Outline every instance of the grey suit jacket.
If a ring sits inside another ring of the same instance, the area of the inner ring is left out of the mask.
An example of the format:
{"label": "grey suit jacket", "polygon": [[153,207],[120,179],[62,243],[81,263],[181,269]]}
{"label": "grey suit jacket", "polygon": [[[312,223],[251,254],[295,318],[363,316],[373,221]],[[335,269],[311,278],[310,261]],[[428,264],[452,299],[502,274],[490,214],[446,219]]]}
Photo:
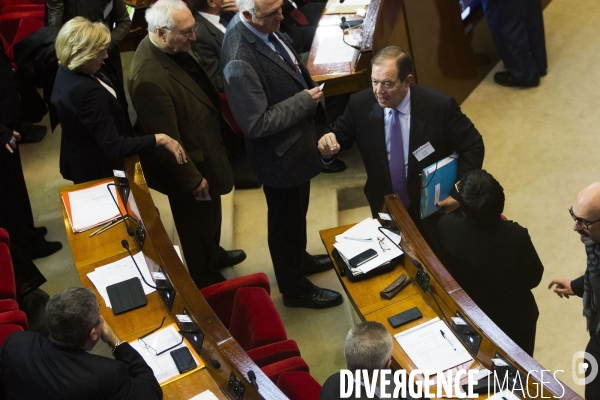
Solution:
{"label": "grey suit jacket", "polygon": [[[211,194],[220,195],[230,192],[233,186],[233,177],[223,140],[223,135],[234,135],[221,113],[220,102],[216,108],[207,95],[208,90],[216,92],[214,85],[202,87],[172,59],[151,43],[148,36],[143,39],[135,53],[130,70],[129,81],[129,89],[132,101],[138,115],[138,126],[144,134],[164,133],[179,141],[184,148],[188,158],[188,163],[179,165],[169,151],[161,147],[142,156],[142,164],[149,186],[168,195],[181,194],[195,189],[201,182],[203,178],[207,179]],[[194,54],[190,50],[189,55],[197,61]]]}
{"label": "grey suit jacket", "polygon": [[192,44],[192,48],[200,58],[203,66],[212,81],[220,92],[224,92],[223,78],[220,67],[221,49],[224,37],[224,33],[215,26],[200,14],[196,12],[194,17],[199,26],[196,32],[196,39]]}
{"label": "grey suit jacket", "polygon": [[[221,57],[226,94],[235,119],[245,136],[249,160],[260,181],[267,186],[283,188],[296,186],[305,183],[318,174],[322,168],[316,144],[315,115],[325,119],[325,113],[321,102],[316,108],[311,95],[306,91],[291,69],[279,55],[245,26],[239,19],[239,14],[230,22],[224,39]],[[317,86],[302,63],[299,67],[309,87]],[[287,40],[284,36],[277,32],[280,38]]]}

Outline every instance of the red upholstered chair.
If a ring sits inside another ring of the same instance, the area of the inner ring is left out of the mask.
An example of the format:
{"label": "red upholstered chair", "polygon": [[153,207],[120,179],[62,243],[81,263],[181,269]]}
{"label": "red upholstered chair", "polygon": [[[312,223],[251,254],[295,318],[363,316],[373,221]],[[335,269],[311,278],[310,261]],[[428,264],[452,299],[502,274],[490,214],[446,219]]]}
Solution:
{"label": "red upholstered chair", "polygon": [[235,296],[232,311],[231,320],[229,326],[229,331],[243,349],[247,351],[262,346],[286,340],[287,336],[283,323],[274,304],[269,295],[263,288],[255,287],[239,288]]}
{"label": "red upholstered chair", "polygon": [[286,340],[277,342],[251,349],[246,351],[249,357],[261,368],[268,365],[293,357],[298,357],[301,355],[297,343],[293,340]]}
{"label": "red upholstered chair", "polygon": [[238,289],[246,287],[260,287],[270,294],[270,284],[267,275],[263,273],[257,273],[239,277],[206,287],[200,290],[200,291],[225,327],[229,328],[235,295]]}
{"label": "red upholstered chair", "polygon": [[20,309],[19,308],[18,304],[15,300],[11,299],[0,299],[0,313],[8,311],[12,311]]}
{"label": "red upholstered chair", "polygon": [[14,273],[12,261],[9,249],[10,241],[7,231],[0,227],[0,299],[9,299],[16,300],[16,289]]}
{"label": "red upholstered chair", "polygon": [[278,388],[291,400],[316,400],[319,398],[322,387],[308,372],[285,372],[279,375],[277,383]]}
{"label": "red upholstered chair", "polygon": [[268,377],[276,384],[281,374],[288,372],[309,372],[309,368],[305,361],[300,357],[293,357],[266,366],[261,368],[262,372]]}
{"label": "red upholstered chair", "polygon": [[23,331],[23,329],[21,326],[12,324],[6,324],[4,325],[0,325],[0,346],[2,346],[5,341],[12,332],[19,331]]}
{"label": "red upholstered chair", "polygon": [[12,324],[21,326],[24,330],[28,330],[28,323],[26,314],[20,310],[11,310],[13,311],[0,312],[0,325],[8,324]]}

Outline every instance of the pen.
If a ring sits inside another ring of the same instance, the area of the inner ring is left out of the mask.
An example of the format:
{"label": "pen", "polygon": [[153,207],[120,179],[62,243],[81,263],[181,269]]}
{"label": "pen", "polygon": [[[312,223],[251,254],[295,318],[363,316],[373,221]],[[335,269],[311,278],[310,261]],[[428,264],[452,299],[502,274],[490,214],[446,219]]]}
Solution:
{"label": "pen", "polygon": [[446,336],[444,332],[440,329],[440,332],[443,338],[446,339],[451,346],[454,350],[455,352],[456,350],[456,348],[454,346]]}
{"label": "pen", "polygon": [[356,237],[344,236],[344,239],[358,241],[364,242],[368,242],[372,241],[372,238],[370,237]]}
{"label": "pen", "polygon": [[99,229],[89,235],[89,237],[91,237],[101,233],[113,227],[127,219],[127,215],[123,218],[119,218],[108,223],[103,226]]}

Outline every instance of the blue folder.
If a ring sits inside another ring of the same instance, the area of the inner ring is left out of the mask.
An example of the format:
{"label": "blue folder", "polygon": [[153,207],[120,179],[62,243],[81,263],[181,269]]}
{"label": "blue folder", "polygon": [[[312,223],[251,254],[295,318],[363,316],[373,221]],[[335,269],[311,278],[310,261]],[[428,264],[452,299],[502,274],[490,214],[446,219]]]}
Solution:
{"label": "blue folder", "polygon": [[436,204],[450,195],[456,181],[458,161],[458,154],[455,153],[442,159],[426,168],[422,172],[422,189],[420,215],[422,220],[440,209]]}

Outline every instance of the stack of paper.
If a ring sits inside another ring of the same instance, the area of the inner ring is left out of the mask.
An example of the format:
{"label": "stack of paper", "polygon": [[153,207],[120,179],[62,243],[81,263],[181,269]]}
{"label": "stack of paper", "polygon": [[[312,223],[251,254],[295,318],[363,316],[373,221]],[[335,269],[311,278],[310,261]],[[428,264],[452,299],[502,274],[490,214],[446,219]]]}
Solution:
{"label": "stack of paper", "polygon": [[399,333],[394,336],[397,341],[419,370],[424,371],[444,371],[448,369],[472,360],[471,356],[461,342],[457,339],[453,333],[438,317],[431,320],[406,331]]}
{"label": "stack of paper", "polygon": [[[142,339],[143,343],[138,340],[129,343],[144,359],[151,368],[157,380],[161,385],[180,375],[179,371],[170,353],[172,351],[182,347],[189,347],[186,342],[182,342],[182,336],[178,333],[175,322],[167,327],[160,330]],[[186,375],[200,368],[204,368],[204,363],[195,356],[194,351],[190,351],[197,365],[196,368],[184,374]],[[157,357],[156,353],[164,351],[170,349]],[[148,346],[155,351],[148,350]],[[178,347],[176,343],[181,343]]]}
{"label": "stack of paper", "polygon": [[[103,224],[120,217],[119,210],[115,204],[116,200],[123,215],[127,214],[126,210],[119,196],[117,195],[115,186],[106,187],[110,183],[114,183],[113,180],[107,180],[93,186],[83,189],[71,192],[66,192],[61,195],[72,229],[74,233],[81,232]],[[108,190],[112,191],[113,198]]]}
{"label": "stack of paper", "polygon": [[[139,272],[129,254],[125,258],[104,266],[96,268],[93,272],[88,273],[87,275],[103,298],[107,307],[112,308],[107,292],[106,287],[135,277],[139,278],[146,295],[156,290],[147,285],[141,278]],[[139,252],[134,257],[146,281],[151,284],[153,281],[143,253]]]}
{"label": "stack of paper", "polygon": [[[374,249],[377,253],[377,257],[357,267],[362,273],[366,273],[382,265],[403,254],[403,252],[395,245],[400,243],[401,237],[391,231],[384,229],[385,234],[378,229],[382,226],[377,219],[368,218],[348,230],[342,234],[336,236],[336,242],[334,246],[345,258],[349,259],[369,249]],[[392,243],[388,237],[392,239],[396,244]]]}

